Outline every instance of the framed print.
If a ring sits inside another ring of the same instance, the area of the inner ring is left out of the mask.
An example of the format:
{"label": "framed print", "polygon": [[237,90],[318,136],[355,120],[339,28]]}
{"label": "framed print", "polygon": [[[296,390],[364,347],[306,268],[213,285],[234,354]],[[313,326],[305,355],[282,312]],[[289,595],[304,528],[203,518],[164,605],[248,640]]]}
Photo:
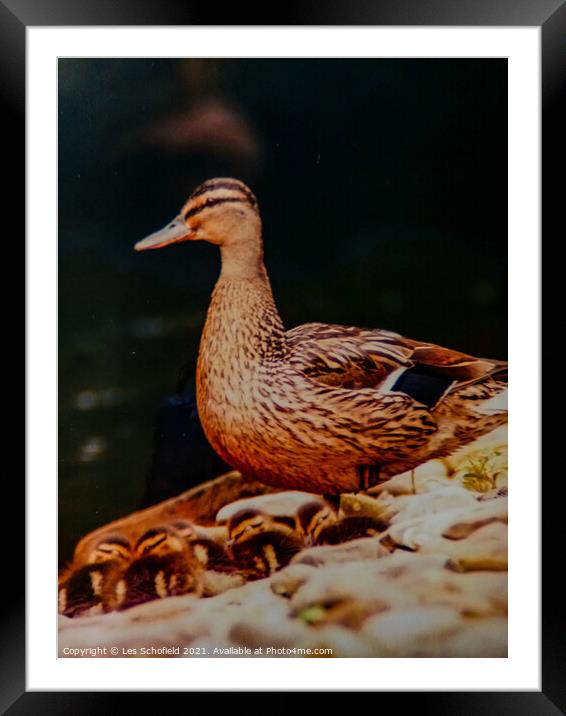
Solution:
{"label": "framed print", "polygon": [[[6,633],[5,706],[11,714],[62,707],[84,710],[84,695],[70,691],[416,691],[452,714],[464,700],[475,711],[555,713],[562,706],[558,633],[551,607],[541,623],[541,490],[538,371],[541,132],[558,132],[556,99],[562,87],[564,5],[529,7],[451,8],[356,10],[356,5],[310,16],[299,13],[280,24],[216,26],[174,3],[140,9],[122,4],[113,17],[100,10],[2,5],[8,117],[19,137],[26,99],[26,239],[28,296],[25,663],[23,631]],[[107,695],[95,694],[90,708],[106,710]],[[9,613],[24,613],[17,600]]]}

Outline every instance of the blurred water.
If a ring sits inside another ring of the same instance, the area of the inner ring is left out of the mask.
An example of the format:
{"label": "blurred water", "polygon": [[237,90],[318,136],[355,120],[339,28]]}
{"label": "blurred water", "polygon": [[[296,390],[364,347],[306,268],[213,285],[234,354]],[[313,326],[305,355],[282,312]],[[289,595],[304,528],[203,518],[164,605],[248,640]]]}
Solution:
{"label": "blurred water", "polygon": [[191,383],[206,306],[219,268],[216,249],[205,245],[182,245],[158,252],[133,253],[133,243],[171,219],[197,183],[214,176],[236,176],[249,183],[258,197],[263,217],[268,268],[284,321],[290,326],[313,320],[385,327],[479,355],[506,358],[507,191],[506,186],[506,62],[502,60],[104,60],[64,59],[59,61],[59,236],[60,456],[59,489],[60,556],[66,560],[80,535],[139,506],[151,457],[153,424],[161,401],[172,393],[183,365]]}

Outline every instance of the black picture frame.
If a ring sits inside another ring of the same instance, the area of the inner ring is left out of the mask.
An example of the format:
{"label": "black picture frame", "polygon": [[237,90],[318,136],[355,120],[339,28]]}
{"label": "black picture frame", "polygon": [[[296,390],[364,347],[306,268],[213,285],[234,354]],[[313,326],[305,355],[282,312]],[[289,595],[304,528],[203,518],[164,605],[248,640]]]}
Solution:
{"label": "black picture frame", "polygon": [[[277,6],[277,18],[269,12],[268,6],[246,10],[239,3],[223,9],[180,0],[117,0],[107,3],[84,0],[80,3],[63,0],[0,0],[0,92],[4,135],[17,149],[10,171],[11,179],[4,188],[5,203],[18,218],[25,215],[24,181],[26,28],[30,26],[143,25],[330,25],[540,26],[542,39],[542,94],[544,229],[553,224],[562,205],[558,194],[564,182],[554,183],[550,177],[558,175],[563,117],[559,100],[566,87],[566,0],[427,0],[351,0],[347,2],[287,4]],[[549,714],[566,713],[566,648],[560,623],[563,597],[557,581],[560,572],[548,568],[544,575],[542,634],[542,690],[538,692],[472,692],[380,694],[380,709],[384,698],[403,699],[404,708],[413,705],[420,713],[434,710],[434,714]],[[4,571],[10,575],[7,603],[3,611],[0,681],[0,709],[10,715],[63,713],[76,714],[113,713],[131,703],[131,694],[44,692],[27,692],[25,684],[25,604],[21,587],[24,583],[24,553],[13,548],[5,558]],[[559,543],[559,520],[544,519],[544,545]],[[5,499],[23,505],[23,480],[13,480]],[[23,229],[19,221],[17,233]]]}

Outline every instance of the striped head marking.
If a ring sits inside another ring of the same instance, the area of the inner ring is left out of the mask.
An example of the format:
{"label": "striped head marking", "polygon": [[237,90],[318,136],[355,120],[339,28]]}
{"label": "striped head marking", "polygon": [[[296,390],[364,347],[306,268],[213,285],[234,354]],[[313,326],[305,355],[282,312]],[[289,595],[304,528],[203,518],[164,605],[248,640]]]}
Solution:
{"label": "striped head marking", "polygon": [[148,529],[138,540],[134,549],[134,554],[137,559],[150,555],[166,555],[172,552],[179,552],[183,550],[184,546],[183,538],[177,534],[173,528],[166,526],[159,526]]}
{"label": "striped head marking", "polygon": [[168,225],[139,242],[134,247],[137,251],[160,248],[175,243],[191,240],[203,240],[221,246],[260,236],[261,226],[256,198],[249,188],[241,181],[229,178],[217,178],[206,181],[195,190],[186,202],[179,213]]}
{"label": "striped head marking", "polygon": [[232,543],[236,543],[246,540],[255,535],[264,531],[268,528],[268,519],[266,515],[258,510],[254,509],[242,509],[234,514],[229,520],[227,526],[229,539]]}
{"label": "striped head marking", "polygon": [[326,527],[336,522],[337,518],[331,508],[321,502],[311,501],[301,506],[297,514],[298,531],[315,543],[321,531]]}
{"label": "striped head marking", "polygon": [[91,564],[95,563],[104,562],[111,560],[118,560],[127,561],[131,556],[131,545],[127,538],[120,535],[109,535],[102,539],[89,554],[87,563]]}
{"label": "striped head marking", "polygon": [[186,520],[176,520],[175,522],[171,523],[171,527],[179,536],[188,541],[192,541],[197,540],[199,536],[193,524]]}

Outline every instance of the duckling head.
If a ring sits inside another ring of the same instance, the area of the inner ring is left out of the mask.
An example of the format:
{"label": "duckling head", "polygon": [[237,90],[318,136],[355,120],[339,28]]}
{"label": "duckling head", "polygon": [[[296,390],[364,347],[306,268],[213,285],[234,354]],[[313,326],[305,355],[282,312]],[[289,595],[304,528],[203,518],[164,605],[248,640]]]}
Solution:
{"label": "duckling head", "polygon": [[165,525],[150,528],[139,538],[134,547],[134,557],[138,559],[152,555],[161,556],[173,553],[183,552],[186,548],[186,539],[172,526]]}
{"label": "duckling head", "polygon": [[152,234],[135,245],[135,251],[160,248],[175,243],[192,240],[203,240],[221,247],[226,247],[240,244],[261,246],[261,222],[255,196],[243,182],[230,178],[217,178],[206,181],[197,188],[188,199],[177,216],[162,229]]}
{"label": "duckling head", "polygon": [[227,527],[229,540],[227,544],[232,545],[245,541],[262,532],[266,531],[268,518],[267,515],[256,509],[249,508],[245,508],[232,515],[228,522]]}
{"label": "duckling head", "polygon": [[316,501],[311,501],[301,506],[297,514],[297,530],[304,538],[307,544],[316,544],[323,530],[337,522],[337,515],[329,506],[324,503]]}
{"label": "duckling head", "polygon": [[227,528],[229,540],[227,544],[231,545],[249,540],[257,535],[268,532],[273,533],[279,533],[285,536],[291,537],[295,535],[295,520],[291,517],[283,515],[269,515],[253,508],[244,508],[233,515],[228,522]]}
{"label": "duckling head", "polygon": [[199,539],[199,534],[193,523],[186,520],[177,520],[171,523],[171,528],[181,537],[188,542],[191,542]]}
{"label": "duckling head", "polygon": [[97,543],[89,553],[87,559],[87,564],[92,564],[115,560],[126,562],[131,558],[131,545],[128,539],[121,535],[106,535],[102,540]]}

